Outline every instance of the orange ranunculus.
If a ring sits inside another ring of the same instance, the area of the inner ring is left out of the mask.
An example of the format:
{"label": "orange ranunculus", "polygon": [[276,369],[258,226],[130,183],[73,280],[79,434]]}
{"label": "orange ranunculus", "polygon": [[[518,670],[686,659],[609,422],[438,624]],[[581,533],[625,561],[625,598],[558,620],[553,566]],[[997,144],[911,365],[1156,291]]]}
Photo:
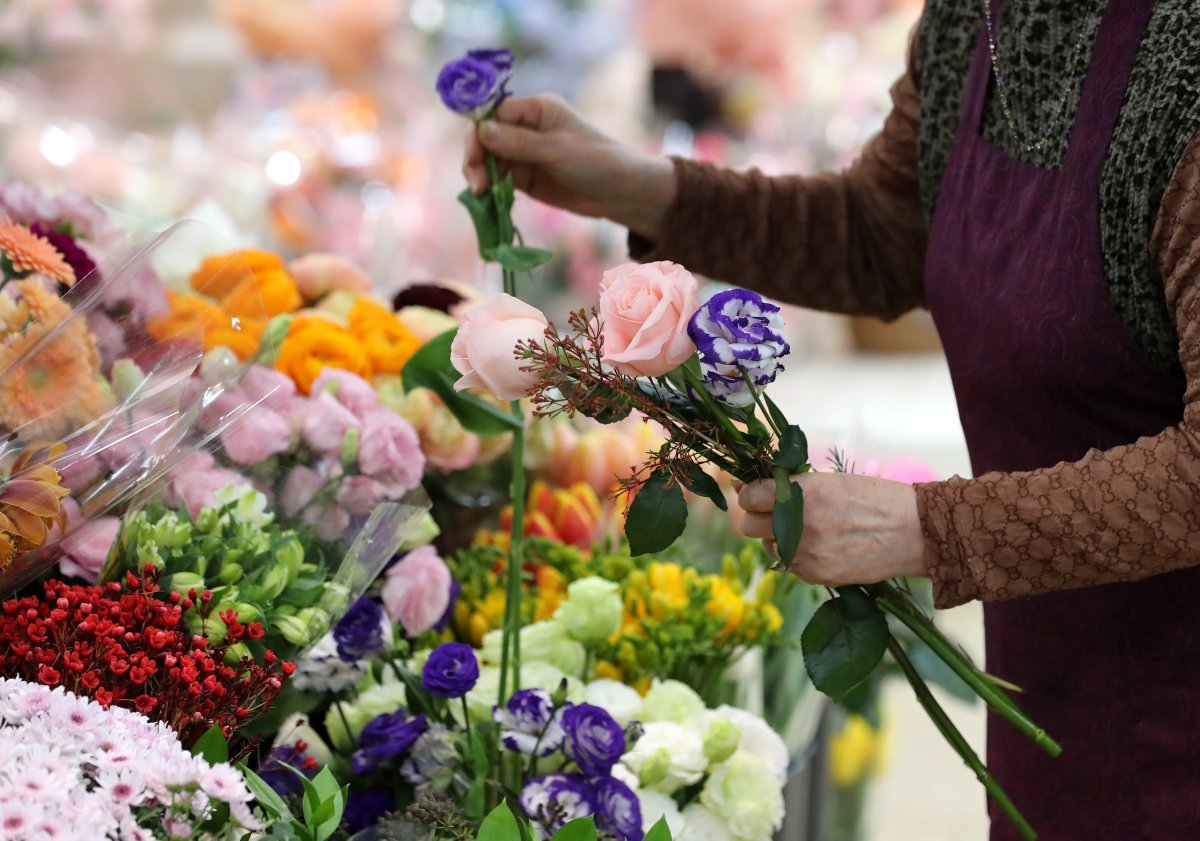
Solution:
{"label": "orange ranunculus", "polygon": [[234,289],[222,298],[222,307],[228,315],[245,319],[270,318],[295,311],[303,305],[303,300],[294,281],[284,268],[264,270],[242,279]]}
{"label": "orange ranunculus", "polygon": [[349,371],[369,380],[372,375],[371,361],[361,343],[347,331],[332,324],[305,323],[298,330],[294,325],[280,347],[276,363],[277,369],[291,377],[302,393],[309,393],[313,382],[327,366]]}
{"label": "orange ranunculus", "polygon": [[171,339],[184,339],[201,342],[208,332],[227,325],[228,319],[220,308],[203,298],[190,295],[180,295],[168,292],[170,310],[167,314],[150,320],[146,326],[152,337],[160,341]]}
{"label": "orange ranunculus", "polygon": [[191,287],[202,294],[218,299],[224,298],[245,280],[265,271],[284,269],[284,263],[280,256],[267,251],[248,249],[208,256],[193,273],[190,279]]}
{"label": "orange ranunculus", "polygon": [[217,347],[228,347],[241,361],[246,361],[257,355],[266,326],[265,320],[249,319],[235,319],[226,324],[207,331],[205,335],[204,348],[207,351]]}
{"label": "orange ranunculus", "polygon": [[379,374],[400,374],[404,366],[421,345],[419,338],[408,329],[389,309],[366,297],[360,297],[353,304],[348,314],[349,330],[362,341],[368,352],[375,372]]}

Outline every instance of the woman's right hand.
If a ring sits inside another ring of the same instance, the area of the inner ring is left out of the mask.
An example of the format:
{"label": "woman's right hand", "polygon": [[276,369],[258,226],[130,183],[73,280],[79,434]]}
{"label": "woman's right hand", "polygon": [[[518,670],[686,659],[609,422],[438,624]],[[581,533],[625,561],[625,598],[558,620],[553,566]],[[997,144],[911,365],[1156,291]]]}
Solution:
{"label": "woman's right hand", "polygon": [[557,96],[509,97],[497,108],[493,119],[468,129],[463,171],[471,190],[479,195],[490,185],[483,154],[485,149],[497,157],[504,169],[512,172],[516,187],[536,199],[581,215],[608,218],[650,239],[657,237],[663,216],[674,199],[676,188],[674,166],[665,158],[644,154],[615,140],[597,129]]}

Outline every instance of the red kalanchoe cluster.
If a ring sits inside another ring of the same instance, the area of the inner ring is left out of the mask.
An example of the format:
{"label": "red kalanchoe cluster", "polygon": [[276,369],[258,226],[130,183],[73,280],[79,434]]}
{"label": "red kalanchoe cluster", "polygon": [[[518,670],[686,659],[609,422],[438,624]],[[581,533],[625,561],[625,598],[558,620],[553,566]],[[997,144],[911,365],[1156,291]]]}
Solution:
{"label": "red kalanchoe cluster", "polygon": [[261,665],[247,657],[231,665],[226,648],[244,637],[259,639],[264,632],[260,623],[240,623],[232,611],[219,615],[226,628],[226,641],[216,645],[189,630],[188,614],[194,610],[204,623],[211,618],[211,592],[158,595],[157,575],[149,567],[143,579],[128,573],[123,586],[115,582],[92,586],[70,585],[53,579],[44,584],[44,595],[10,600],[0,605],[0,677],[20,678],[90,697],[102,705],[134,709],[173,728],[187,747],[193,744],[213,725],[219,725],[227,737],[269,706],[295,667],[268,651]]}

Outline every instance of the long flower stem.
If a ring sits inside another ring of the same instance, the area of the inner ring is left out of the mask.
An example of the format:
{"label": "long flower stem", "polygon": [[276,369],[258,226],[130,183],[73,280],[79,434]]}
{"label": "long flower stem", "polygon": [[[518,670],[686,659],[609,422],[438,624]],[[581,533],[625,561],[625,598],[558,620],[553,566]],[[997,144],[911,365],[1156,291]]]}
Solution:
{"label": "long flower stem", "polygon": [[937,701],[895,637],[889,637],[888,648],[894,659],[904,673],[922,706],[943,736],[973,772],[1004,813],[1012,822],[1024,838],[1034,841],[1037,837],[1037,833],[1024,817],[989,771]]}
{"label": "long flower stem", "polygon": [[927,619],[912,609],[902,595],[889,583],[880,583],[867,588],[881,608],[904,624],[994,710],[1032,740],[1049,755],[1056,757],[1062,753],[1062,747],[1041,728],[1029,719],[1004,692],[980,674]]}

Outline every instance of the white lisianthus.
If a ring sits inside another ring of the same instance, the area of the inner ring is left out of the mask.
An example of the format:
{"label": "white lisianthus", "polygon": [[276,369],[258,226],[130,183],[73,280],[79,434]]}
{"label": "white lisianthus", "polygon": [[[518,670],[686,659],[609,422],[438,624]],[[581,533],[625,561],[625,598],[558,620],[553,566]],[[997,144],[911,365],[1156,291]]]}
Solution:
{"label": "white lisianthus", "polygon": [[[555,620],[546,620],[523,627],[520,632],[520,641],[523,669],[526,663],[538,662],[549,664],[569,676],[579,676],[582,672],[587,654],[582,644],[571,638],[565,626]],[[489,663],[497,664],[501,661],[502,630],[494,630],[484,636],[479,658]]]}
{"label": "white lisianthus", "polygon": [[694,732],[674,722],[653,722],[645,725],[644,732],[633,748],[622,757],[621,762],[638,777],[641,788],[671,794],[683,787],[700,781],[708,767],[708,762],[704,755],[702,739]]}
{"label": "white lisianthus", "polygon": [[568,587],[568,597],[558,608],[553,617],[567,629],[571,637],[585,644],[606,641],[620,630],[623,607],[617,583],[593,576],[573,581]]}
{"label": "white lisianthus", "polygon": [[642,698],[637,691],[618,681],[610,679],[599,679],[588,684],[584,691],[584,700],[588,703],[602,708],[609,712],[622,728],[627,727],[632,722],[640,719],[643,704]]}
{"label": "white lisianthus", "polygon": [[715,815],[724,820],[738,841],[768,841],[781,826],[784,815],[784,803],[781,789],[772,773],[757,756],[745,751],[738,751],[726,762],[712,770],[701,794],[701,804]]}
{"label": "white lisianthus", "polygon": [[706,708],[705,703],[695,691],[684,683],[673,680],[657,681],[643,699],[642,718],[643,722],[670,722],[681,724],[704,712]]}
{"label": "white lisianthus", "polygon": [[738,749],[753,756],[773,774],[780,789],[786,782],[789,763],[790,759],[787,748],[781,737],[760,716],[732,706],[724,705],[714,711],[715,715],[726,718],[740,726],[741,734]]}
{"label": "white lisianthus", "polygon": [[673,838],[685,838],[689,841],[735,841],[735,837],[725,821],[713,814],[699,803],[693,803],[683,810],[681,816],[684,823],[684,828],[681,834],[672,833]]}
{"label": "white lisianthus", "polygon": [[644,832],[649,832],[659,820],[665,818],[673,839],[683,839],[686,822],[677,804],[673,798],[665,794],[655,791],[637,791],[642,815]]}

